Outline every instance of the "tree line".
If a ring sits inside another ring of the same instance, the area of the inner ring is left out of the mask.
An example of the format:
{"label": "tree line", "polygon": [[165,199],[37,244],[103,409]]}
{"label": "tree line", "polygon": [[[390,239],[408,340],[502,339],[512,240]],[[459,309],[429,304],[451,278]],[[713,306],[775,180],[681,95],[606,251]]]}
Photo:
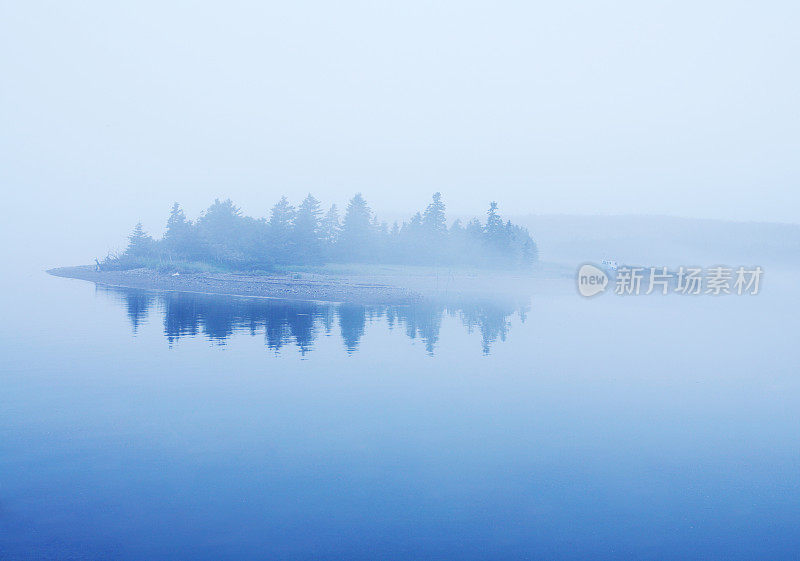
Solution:
{"label": "tree line", "polygon": [[464,224],[458,219],[448,226],[441,194],[437,192],[424,210],[416,213],[409,220],[389,225],[378,220],[360,192],[351,199],[341,217],[335,204],[323,212],[320,201],[309,194],[296,208],[283,196],[272,208],[267,219],[248,217],[229,199],[216,201],[195,220],[189,220],[177,202],[172,206],[162,239],[153,239],[138,223],[129,237],[128,246],[122,254],[109,256],[100,264],[101,268],[125,268],[141,266],[166,266],[179,263],[192,263],[237,270],[269,270],[278,265],[314,265],[328,263],[364,263],[426,265],[448,265],[513,268],[528,267],[538,259],[537,246],[526,229],[500,217],[497,202],[490,203],[484,223],[476,218]]}

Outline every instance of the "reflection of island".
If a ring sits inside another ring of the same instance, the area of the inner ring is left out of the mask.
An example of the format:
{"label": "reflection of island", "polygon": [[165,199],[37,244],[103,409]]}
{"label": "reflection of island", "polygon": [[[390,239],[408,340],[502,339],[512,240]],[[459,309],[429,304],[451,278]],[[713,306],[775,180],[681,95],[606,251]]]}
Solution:
{"label": "reflection of island", "polygon": [[344,346],[348,353],[356,352],[369,322],[383,320],[392,328],[399,327],[409,338],[422,340],[428,353],[433,354],[436,347],[444,314],[459,318],[469,332],[478,331],[481,336],[483,352],[487,355],[496,339],[505,340],[510,324],[511,316],[516,313],[524,323],[529,302],[476,300],[441,303],[426,302],[409,305],[385,305],[331,304],[327,303],[227,297],[175,292],[156,293],[135,289],[113,288],[98,285],[98,291],[113,297],[125,304],[133,330],[137,332],[153,309],[159,309],[163,316],[164,335],[171,344],[184,337],[201,335],[222,344],[234,333],[264,334],[267,347],[276,351],[293,342],[303,355],[310,351],[317,336],[332,333],[337,326]]}

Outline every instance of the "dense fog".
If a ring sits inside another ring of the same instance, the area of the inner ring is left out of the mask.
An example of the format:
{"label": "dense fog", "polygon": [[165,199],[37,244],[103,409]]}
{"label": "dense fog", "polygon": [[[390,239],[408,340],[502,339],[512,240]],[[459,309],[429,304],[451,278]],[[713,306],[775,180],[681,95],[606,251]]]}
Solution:
{"label": "dense fog", "polygon": [[[143,3],[131,6],[95,1],[76,4],[27,2],[5,5],[0,22],[0,175],[6,211],[1,226],[11,256],[47,265],[84,262],[124,248],[130,227],[138,221],[157,237],[163,233],[165,213],[176,200],[194,217],[216,198],[234,200],[248,216],[264,216],[283,194],[296,205],[309,193],[342,209],[354,192],[362,192],[378,216],[389,223],[413,215],[435,191],[443,193],[452,219],[482,217],[490,200],[512,221],[527,215],[657,215],[747,221],[798,223],[797,162],[797,4],[774,2],[768,8],[719,2],[654,5],[629,2],[608,6],[510,3],[502,7],[463,2],[382,4],[305,2],[277,4]],[[539,243],[542,256],[553,258],[547,243]],[[525,222],[536,239],[536,221]]]}

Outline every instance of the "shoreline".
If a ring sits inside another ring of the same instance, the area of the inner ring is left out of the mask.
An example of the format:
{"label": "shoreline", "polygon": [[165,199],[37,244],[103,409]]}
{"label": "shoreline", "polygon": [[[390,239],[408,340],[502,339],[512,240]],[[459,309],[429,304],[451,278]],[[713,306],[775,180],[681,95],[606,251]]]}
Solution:
{"label": "shoreline", "polygon": [[549,292],[565,285],[566,273],[557,267],[545,266],[536,272],[484,271],[454,270],[421,267],[357,266],[325,270],[267,273],[202,272],[182,273],[165,273],[145,268],[109,271],[96,271],[94,265],[51,268],[46,273],[54,276],[88,281],[100,285],[122,288],[169,292],[181,292],[222,296],[263,298],[287,300],[364,304],[410,304],[426,301],[447,301],[522,298],[527,298],[540,291]]}
{"label": "shoreline", "polygon": [[302,275],[298,278],[287,274],[207,273],[162,273],[146,268],[111,271],[96,271],[92,265],[84,266],[60,267],[47,270],[48,274],[58,277],[89,281],[99,285],[121,288],[167,292],[179,292],[223,296],[340,303],[381,304],[410,304],[424,299],[422,295],[406,288],[384,284],[355,281],[351,279],[332,276],[325,278],[321,275]]}

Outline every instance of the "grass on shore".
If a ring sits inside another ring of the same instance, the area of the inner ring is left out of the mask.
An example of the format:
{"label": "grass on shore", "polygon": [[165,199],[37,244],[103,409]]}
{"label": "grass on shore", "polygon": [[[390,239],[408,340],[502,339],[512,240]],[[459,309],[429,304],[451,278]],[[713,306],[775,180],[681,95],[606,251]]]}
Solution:
{"label": "grass on shore", "polygon": [[242,272],[227,266],[210,264],[205,262],[178,260],[166,258],[150,257],[140,257],[136,258],[128,257],[120,257],[118,258],[106,258],[100,265],[100,271],[121,271],[142,268],[154,270],[160,273],[172,273],[177,272],[185,274],[194,273],[209,273]]}

